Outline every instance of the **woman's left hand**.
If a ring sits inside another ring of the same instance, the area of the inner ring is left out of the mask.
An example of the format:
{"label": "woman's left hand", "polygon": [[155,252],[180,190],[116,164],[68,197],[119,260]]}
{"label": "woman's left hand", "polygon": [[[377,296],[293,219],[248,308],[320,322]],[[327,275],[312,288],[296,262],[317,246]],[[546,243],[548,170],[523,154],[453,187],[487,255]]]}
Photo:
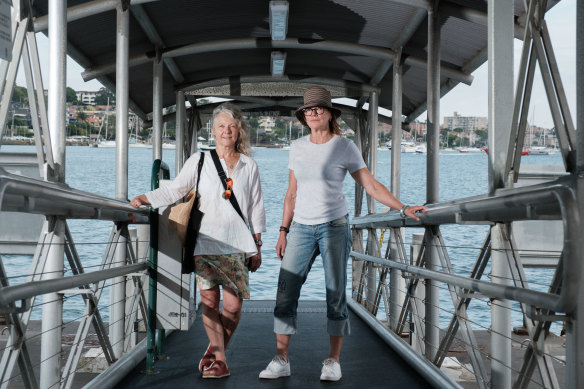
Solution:
{"label": "woman's left hand", "polygon": [[261,258],[261,254],[259,251],[257,254],[251,257],[247,258],[245,263],[249,270],[249,271],[254,272],[261,266],[261,262],[262,262]]}

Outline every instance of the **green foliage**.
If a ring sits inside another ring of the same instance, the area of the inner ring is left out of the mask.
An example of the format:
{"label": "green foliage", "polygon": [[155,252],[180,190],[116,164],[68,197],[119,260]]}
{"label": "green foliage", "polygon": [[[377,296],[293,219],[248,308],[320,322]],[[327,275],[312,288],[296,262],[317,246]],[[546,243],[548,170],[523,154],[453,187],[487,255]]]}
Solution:
{"label": "green foliage", "polygon": [[83,122],[85,122],[87,119],[87,115],[84,111],[80,110],[78,110],[77,113],[77,117],[78,121]]}
{"label": "green foliage", "polygon": [[111,91],[104,87],[101,87],[96,97],[96,105],[107,105],[108,103],[108,97],[109,99],[109,104],[111,105],[115,105],[115,94],[111,92]]}
{"label": "green foliage", "polygon": [[475,130],[475,134],[485,143],[488,138],[488,132],[487,130],[477,129],[479,130]]}
{"label": "green foliage", "polygon": [[248,128],[253,129],[257,131],[257,130],[259,126],[259,117],[255,116],[252,116],[248,118],[247,123]]}
{"label": "green foliage", "polygon": [[27,127],[28,129],[28,122],[24,119],[22,117],[14,116],[13,120],[9,120],[7,123],[7,126],[11,129],[13,124],[14,126],[15,127]]}
{"label": "green foliage", "polygon": [[77,104],[78,102],[76,92],[75,90],[69,87],[67,87],[66,90],[66,102],[72,104]]}
{"label": "green foliage", "polygon": [[12,99],[12,103],[23,103],[28,102],[28,97],[27,90],[25,87],[15,86],[13,92]]}

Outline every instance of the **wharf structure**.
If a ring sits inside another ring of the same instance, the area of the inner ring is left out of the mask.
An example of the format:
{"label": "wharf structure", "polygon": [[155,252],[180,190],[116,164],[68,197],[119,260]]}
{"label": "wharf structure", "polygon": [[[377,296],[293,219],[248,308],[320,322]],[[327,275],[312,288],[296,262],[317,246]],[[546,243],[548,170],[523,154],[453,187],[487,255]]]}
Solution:
{"label": "wharf structure", "polygon": [[[8,171],[24,157],[14,155],[0,171],[1,255],[30,252],[34,257],[26,284],[13,285],[1,265],[0,306],[7,322],[8,334],[0,362],[0,387],[11,387],[17,378],[28,388],[76,387],[81,354],[90,330],[96,335],[109,368],[85,386],[98,388],[115,387],[134,369],[143,365],[148,373],[164,366],[163,354],[173,356],[172,337],[165,343],[165,330],[188,330],[196,315],[190,304],[193,283],[165,266],[178,254],[165,251],[164,216],[128,206],[128,108],[143,118],[152,115],[154,183],[160,178],[163,122],[173,117],[177,123],[176,170],[196,150],[197,134],[215,104],[196,106],[198,97],[232,98],[245,111],[277,112],[288,117],[301,103],[303,89],[312,84],[327,86],[335,97],[355,98],[356,107],[339,106],[344,120],[355,130],[357,142],[372,173],[376,175],[378,107],[392,109],[392,144],[400,144],[402,127],[427,110],[427,211],[419,222],[401,219],[397,212],[376,213],[376,203],[356,187],[355,214],[353,218],[352,310],[413,369],[412,380],[420,376],[432,387],[461,387],[439,370],[454,340],[463,343],[476,388],[509,387],[584,388],[584,296],[582,285],[584,242],[581,223],[584,217],[584,134],[575,130],[584,126],[584,75],[577,71],[577,120],[574,124],[545,22],[545,13],[559,1],[534,0],[468,1],[395,0],[364,2],[343,0],[247,1],[113,0],[13,1],[12,61],[0,65],[0,128],[5,128],[8,105],[19,65],[25,72],[36,143],[37,179]],[[116,190],[109,198],[67,187],[65,180],[65,89],[67,53],[84,68],[84,80],[96,79],[116,93]],[[471,84],[473,71],[487,60],[489,64],[489,186],[486,194],[442,203],[439,197],[439,99],[460,83]],[[520,169],[522,144],[536,65],[541,70],[564,164],[562,171],[524,174]],[[99,270],[86,271],[67,224],[70,219],[111,220],[113,228]],[[452,269],[457,259],[444,243],[443,225],[487,225],[489,229],[472,270],[464,275]],[[64,354],[62,338],[64,296],[81,293],[87,308],[77,327],[73,344]],[[466,310],[481,299],[490,302],[489,351],[479,346]],[[518,302],[528,335],[524,342],[524,357],[518,368],[511,365],[513,342],[510,314],[511,305]],[[32,306],[39,295],[43,295],[40,356],[31,354],[26,334]],[[355,369],[357,376],[366,372],[369,386],[391,386],[396,366],[387,358],[373,370]],[[48,108],[45,101],[35,33],[49,34]],[[554,277],[544,290],[533,290],[526,276],[526,266],[544,266],[554,269]],[[565,356],[550,353],[550,325],[565,322]],[[584,3],[577,2],[577,48],[578,70],[584,62]],[[525,234],[526,223],[538,223],[543,237],[520,248],[516,238]],[[391,191],[400,197],[400,153],[391,153]],[[524,41],[517,82],[513,81],[513,39]],[[111,298],[109,323],[103,320],[97,303],[106,287]],[[133,326],[139,317],[147,320],[147,339],[136,343]],[[553,232],[558,234],[554,257],[529,248],[538,243],[550,248]],[[155,374],[140,376],[141,386],[172,385],[175,381],[158,382]],[[139,242],[149,242],[150,252],[133,244],[130,227],[137,225]],[[384,251],[378,246],[379,229],[389,229],[390,241]],[[439,289],[447,288],[453,304],[449,307],[439,306]],[[447,309],[453,317],[440,335],[439,311]],[[231,376],[225,385],[259,385],[259,381],[245,382]],[[163,297],[164,287],[179,294],[157,305]],[[257,350],[242,347],[236,354],[253,356]],[[163,115],[164,107],[177,105],[173,115]],[[534,179],[526,185],[518,183],[521,177]],[[197,377],[193,371],[181,371],[179,375]],[[65,262],[73,275],[65,277]],[[355,333],[353,340],[366,342]],[[558,361],[565,366],[559,375]]]}

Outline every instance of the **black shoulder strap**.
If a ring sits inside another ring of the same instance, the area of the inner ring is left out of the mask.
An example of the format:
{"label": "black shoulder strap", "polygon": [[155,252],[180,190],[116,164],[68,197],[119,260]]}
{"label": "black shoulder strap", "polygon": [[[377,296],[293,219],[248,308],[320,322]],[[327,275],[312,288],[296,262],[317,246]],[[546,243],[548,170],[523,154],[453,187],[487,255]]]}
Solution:
{"label": "black shoulder strap", "polygon": [[201,176],[201,172],[204,160],[205,155],[204,152],[201,152],[200,154],[200,158],[198,163],[197,174],[197,181],[195,190],[198,194],[199,181],[200,183]]}
{"label": "black shoulder strap", "polygon": [[[227,177],[222,167],[216,150],[211,150],[210,152],[212,157],[222,184],[225,190],[227,190],[227,185],[226,181]],[[229,200],[234,208],[240,216],[245,222],[245,219],[240,208],[234,193],[233,190]]]}

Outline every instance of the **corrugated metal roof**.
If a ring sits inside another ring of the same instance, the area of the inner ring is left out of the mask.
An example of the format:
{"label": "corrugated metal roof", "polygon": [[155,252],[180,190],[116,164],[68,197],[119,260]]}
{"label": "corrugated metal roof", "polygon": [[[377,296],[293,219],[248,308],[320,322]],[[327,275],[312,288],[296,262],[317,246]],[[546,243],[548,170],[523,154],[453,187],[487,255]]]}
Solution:
{"label": "corrugated metal roof", "polygon": [[[339,0],[294,0],[289,2],[288,40],[285,48],[276,48],[278,42],[271,41],[269,27],[269,2],[265,0],[180,0],[131,2],[130,39],[130,96],[133,108],[141,114],[152,112],[152,56],[159,36],[163,51],[199,44],[196,51],[188,51],[169,60],[174,64],[164,70],[163,106],[174,105],[176,88],[187,88],[189,94],[199,95],[209,90],[199,88],[212,86],[235,95],[241,90],[250,95],[273,96],[266,90],[281,80],[301,84],[300,88],[275,88],[281,95],[293,94],[304,85],[319,81],[350,97],[366,96],[380,68],[392,61],[391,54],[399,42],[403,42],[403,52],[406,57],[403,80],[403,114],[412,119],[425,110],[426,90],[426,74],[427,20],[424,7],[431,2],[424,0],[381,0],[361,1]],[[440,1],[439,12],[443,17],[441,29],[441,83],[444,94],[459,82],[469,82],[471,72],[487,59],[484,54],[487,44],[487,0],[451,1]],[[115,85],[116,11],[110,10],[68,22],[69,54],[86,68],[86,77],[96,77],[106,85]],[[286,77],[279,79],[270,77],[270,54],[275,49],[287,52]],[[376,84],[380,88],[379,105],[391,110],[392,67],[386,66],[387,70]],[[523,0],[515,0],[516,37],[522,36]],[[38,29],[47,12],[47,1],[35,1],[33,7],[37,17],[35,25]],[[68,0],[69,9],[118,2]],[[240,83],[252,80],[257,86],[255,93],[253,84],[242,88]],[[359,50],[363,47],[375,49],[365,53]],[[548,1],[550,7],[558,1]],[[230,88],[220,88],[222,82]],[[149,24],[151,35],[145,29]]]}

